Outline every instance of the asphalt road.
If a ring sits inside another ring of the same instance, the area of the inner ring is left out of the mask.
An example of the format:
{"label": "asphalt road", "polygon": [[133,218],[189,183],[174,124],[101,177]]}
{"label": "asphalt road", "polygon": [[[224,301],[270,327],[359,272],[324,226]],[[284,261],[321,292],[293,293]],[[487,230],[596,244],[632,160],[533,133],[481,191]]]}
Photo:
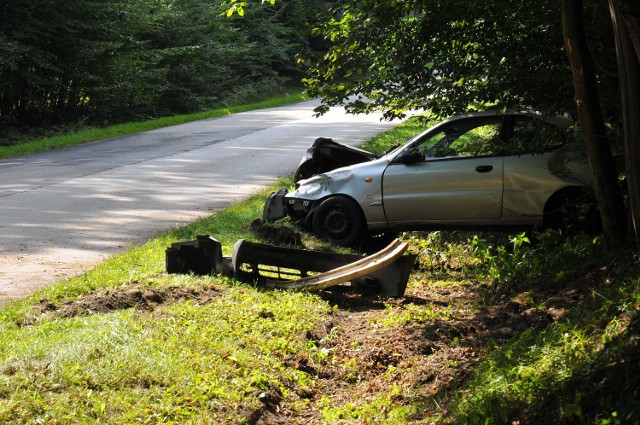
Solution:
{"label": "asphalt road", "polygon": [[396,124],[380,121],[380,115],[357,116],[346,115],[342,109],[336,109],[319,118],[314,118],[312,110],[318,101],[308,101],[285,107],[262,110],[195,122],[92,143],[76,147],[0,161],[0,300],[22,297],[59,280],[79,275],[115,253],[135,243],[143,242],[158,233],[210,214],[244,198],[294,172],[306,148],[319,136],[330,137],[342,143],[357,144]]}

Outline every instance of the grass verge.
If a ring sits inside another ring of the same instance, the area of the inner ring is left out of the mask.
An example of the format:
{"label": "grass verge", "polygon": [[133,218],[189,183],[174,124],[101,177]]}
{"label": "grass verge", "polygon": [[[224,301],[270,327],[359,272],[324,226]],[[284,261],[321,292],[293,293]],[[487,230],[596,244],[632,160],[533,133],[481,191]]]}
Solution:
{"label": "grass verge", "polygon": [[307,99],[305,93],[295,93],[290,95],[274,98],[256,103],[228,107],[190,114],[159,118],[147,121],[120,124],[102,128],[90,128],[67,134],[6,146],[0,146],[0,159],[67,147],[98,140],[121,136],[189,122],[199,120],[219,117],[236,113],[285,105]]}
{"label": "grass verge", "polygon": [[130,423],[134,422],[227,423],[249,422],[267,406],[288,398],[294,388],[298,392],[312,391],[314,380],[290,365],[301,352],[311,358],[322,357],[308,337],[332,309],[313,295],[279,291],[275,292],[210,277],[178,276],[164,274],[164,250],[171,242],[205,233],[218,236],[228,250],[238,237],[253,238],[244,228],[248,218],[256,215],[264,198],[264,193],[213,216],[166,234],[111,259],[80,277],[58,284],[22,301],[13,303],[2,309],[0,315],[0,423]]}
{"label": "grass verge", "polygon": [[[273,291],[216,277],[168,275],[164,272],[164,250],[173,242],[209,233],[221,241],[227,255],[238,238],[258,240],[246,227],[260,213],[269,189],[231,208],[162,235],[113,258],[80,277],[66,281],[0,309],[0,423],[152,423],[289,424],[567,423],[604,424],[640,423],[640,377],[640,279],[633,255],[612,256],[598,237],[559,238],[557,234],[517,235],[457,232],[405,233],[417,261],[404,298],[387,300],[342,286],[316,294]],[[314,238],[303,235],[305,246],[316,247]],[[275,186],[290,186],[290,179]]]}

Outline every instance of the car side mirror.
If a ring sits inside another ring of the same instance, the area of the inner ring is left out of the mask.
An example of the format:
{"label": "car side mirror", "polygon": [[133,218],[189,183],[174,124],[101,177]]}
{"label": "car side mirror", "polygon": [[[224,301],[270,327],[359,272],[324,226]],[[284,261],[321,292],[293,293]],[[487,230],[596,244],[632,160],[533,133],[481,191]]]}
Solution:
{"label": "car side mirror", "polygon": [[396,158],[394,162],[406,164],[406,165],[413,164],[424,161],[424,155],[419,152],[415,150],[408,150],[403,152]]}

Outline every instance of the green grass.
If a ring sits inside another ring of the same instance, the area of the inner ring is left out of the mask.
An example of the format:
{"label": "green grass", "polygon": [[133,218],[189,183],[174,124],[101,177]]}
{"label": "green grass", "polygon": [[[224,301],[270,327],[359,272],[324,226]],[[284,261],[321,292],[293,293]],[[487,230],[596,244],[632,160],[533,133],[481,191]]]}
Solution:
{"label": "green grass", "polygon": [[371,139],[365,142],[360,148],[377,154],[381,154],[398,145],[403,144],[410,139],[428,128],[436,122],[428,114],[410,118],[394,128],[393,130],[381,133],[375,136]]}
{"label": "green grass", "polygon": [[[286,363],[300,354],[312,359],[318,355],[315,345],[306,337],[332,309],[313,295],[292,292],[268,291],[216,278],[164,274],[164,249],[174,241],[208,232],[222,240],[227,252],[238,237],[251,238],[243,229],[250,218],[257,216],[266,194],[261,194],[208,218],[168,233],[109,260],[82,276],[61,283],[3,308],[0,313],[0,423],[156,423],[160,422],[201,423],[217,422],[240,423],[262,406],[259,395],[287,399],[292,388],[312,389],[315,381]],[[186,301],[164,305],[151,312],[130,309],[62,318],[51,308],[41,311],[43,301],[58,308],[75,301],[125,290],[134,286],[141,286],[151,291],[176,286],[200,291],[213,287],[220,290],[220,295],[202,302]]]}
{"label": "green grass", "polygon": [[[599,418],[596,423],[625,423],[624,417],[632,424],[640,420],[640,405],[637,398],[637,379],[633,375],[638,363],[638,330],[629,326],[629,313],[635,317],[639,308],[640,280],[636,278],[617,281],[614,287],[604,286],[597,289],[603,293],[595,293],[572,312],[566,320],[552,324],[542,331],[532,329],[524,332],[507,344],[492,351],[476,370],[475,376],[466,389],[455,395],[456,402],[451,406],[457,423],[499,424],[518,418],[536,423],[588,423],[589,418]],[[615,368],[622,365],[628,376],[621,376]],[[606,422],[615,417],[621,418],[622,422]]]}
{"label": "green grass", "polygon": [[[410,295],[425,302],[383,303],[372,311],[372,320],[357,323],[358,332],[371,332],[378,353],[394,354],[394,337],[408,329],[432,339],[432,353],[376,368],[371,382],[366,381],[371,361],[357,355],[343,356],[333,351],[337,342],[335,328],[322,338],[312,337],[318,329],[329,329],[337,307],[318,295],[283,291],[272,291],[218,277],[165,274],[165,250],[171,243],[208,233],[221,241],[226,256],[239,238],[256,240],[245,228],[260,213],[266,196],[275,188],[293,184],[289,178],[241,203],[181,228],[171,230],[110,259],[81,276],[57,284],[0,309],[0,424],[81,423],[140,423],[233,424],[254,422],[259,414],[277,404],[292,412],[313,408],[324,423],[420,424],[427,423],[596,423],[601,425],[640,422],[638,395],[640,280],[630,263],[612,264],[599,238],[585,237],[563,239],[551,234],[540,234],[534,244],[522,235],[474,234],[466,232],[413,233],[405,235],[418,262],[409,284]],[[549,308],[541,292],[586,287],[588,294],[561,320],[520,330],[510,340],[479,340],[483,309],[514,304],[542,312]],[[114,295],[138,291],[150,299],[177,289],[192,296],[164,302],[151,309],[116,306],[105,311],[89,311],[85,300],[111,300]],[[479,360],[473,370],[462,370],[441,390],[422,394],[419,389],[437,381],[440,371],[454,372],[461,358],[454,353],[472,346]],[[421,130],[424,126],[411,121],[380,137],[381,151]],[[312,370],[331,366],[343,373],[344,380],[334,387],[348,389],[338,399]],[[432,360],[437,368],[434,376],[422,381],[402,381]],[[86,305],[75,314],[60,314],[75,305]],[[361,340],[346,353],[359,353]],[[465,297],[466,289],[474,289],[473,297]],[[459,298],[447,297],[458,290]]]}
{"label": "green grass", "polygon": [[[263,292],[245,287],[226,287],[224,296],[204,305],[181,303],[160,308],[151,314],[130,310],[65,319],[45,319],[37,325],[3,330],[1,358],[3,377],[0,387],[0,412],[4,423],[88,422],[93,421],[116,424],[138,422],[205,422],[212,417],[228,423],[240,421],[246,410],[260,408],[259,393],[269,391],[277,397],[286,397],[289,388],[296,386],[309,387],[314,382],[283,363],[286,359],[308,351],[304,334],[315,327],[317,319],[327,312],[327,307],[305,294]],[[270,312],[267,318],[258,314],[266,309]]]}
{"label": "green grass", "polygon": [[304,93],[296,93],[290,95],[269,99],[261,102],[222,108],[191,114],[159,118],[147,121],[120,124],[102,128],[90,128],[67,134],[6,146],[0,146],[0,159],[67,147],[98,140],[121,136],[185,123],[193,121],[224,116],[247,111],[280,106],[307,99]]}

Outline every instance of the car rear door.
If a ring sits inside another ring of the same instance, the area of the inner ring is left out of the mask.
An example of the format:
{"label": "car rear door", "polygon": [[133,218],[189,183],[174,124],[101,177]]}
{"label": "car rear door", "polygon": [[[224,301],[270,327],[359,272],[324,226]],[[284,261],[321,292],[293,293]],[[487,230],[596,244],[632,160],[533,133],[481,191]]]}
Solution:
{"label": "car rear door", "polygon": [[[382,182],[383,204],[388,223],[392,226],[413,223],[417,224],[466,222],[472,225],[474,221],[497,220],[502,216],[502,206],[504,159],[499,151],[502,127],[502,118],[498,116],[483,116],[456,120],[415,142],[388,166],[384,173]],[[413,161],[404,161],[401,156],[413,153]]]}

